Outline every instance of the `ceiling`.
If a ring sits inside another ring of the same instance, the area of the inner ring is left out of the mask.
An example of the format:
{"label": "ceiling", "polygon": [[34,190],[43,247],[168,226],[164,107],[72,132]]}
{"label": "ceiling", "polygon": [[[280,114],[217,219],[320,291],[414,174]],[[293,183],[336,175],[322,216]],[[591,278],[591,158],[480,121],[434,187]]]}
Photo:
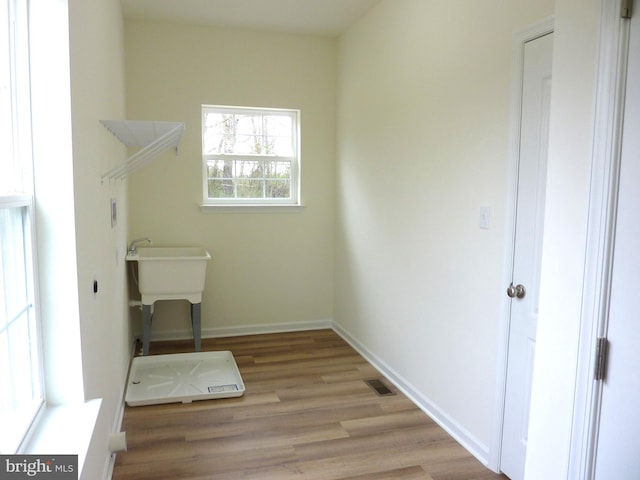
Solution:
{"label": "ceiling", "polygon": [[124,17],[134,19],[147,19],[229,27],[255,29],[327,36],[338,36],[381,0],[121,0]]}

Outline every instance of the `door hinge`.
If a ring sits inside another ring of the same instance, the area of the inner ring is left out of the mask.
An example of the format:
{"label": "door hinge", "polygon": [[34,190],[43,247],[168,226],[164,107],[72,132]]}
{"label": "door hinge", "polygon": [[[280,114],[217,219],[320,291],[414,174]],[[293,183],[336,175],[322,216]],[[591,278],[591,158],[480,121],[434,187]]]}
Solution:
{"label": "door hinge", "polygon": [[608,344],[608,339],[605,337],[598,337],[596,345],[596,353],[594,373],[594,380],[605,380],[607,362]]}
{"label": "door hinge", "polygon": [[621,5],[621,18],[626,19],[628,19],[632,18],[633,10],[633,0],[622,0]]}

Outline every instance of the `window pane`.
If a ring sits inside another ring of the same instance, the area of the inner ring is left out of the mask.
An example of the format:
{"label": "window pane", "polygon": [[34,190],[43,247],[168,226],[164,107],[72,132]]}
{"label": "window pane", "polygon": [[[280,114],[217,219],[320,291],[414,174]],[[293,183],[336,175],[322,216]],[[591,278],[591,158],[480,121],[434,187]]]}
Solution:
{"label": "window pane", "polygon": [[293,130],[292,119],[290,116],[274,115],[265,116],[265,123],[267,126],[267,131],[265,134],[265,141],[274,155],[281,156],[293,156],[293,139],[292,134]]}
{"label": "window pane", "polygon": [[0,452],[13,452],[27,429],[37,408],[42,402],[42,398],[37,330],[33,300],[31,249],[29,206],[10,208],[0,208],[0,383],[4,387],[0,389],[0,424],[8,426],[0,430]]}
{"label": "window pane", "polygon": [[265,162],[266,177],[275,179],[279,178],[283,178],[290,179],[291,175],[291,163],[284,161],[275,161],[271,162]]}
{"label": "window pane", "polygon": [[[4,318],[5,322],[5,325],[0,326],[0,381],[2,385],[10,385],[11,374],[10,365],[10,358],[9,347],[8,330],[6,327],[6,318]],[[0,388],[0,419],[6,417],[13,407],[12,395],[11,394],[12,390],[9,388]],[[2,451],[1,446],[0,447],[0,451]]]}
{"label": "window pane", "polygon": [[0,293],[0,298],[5,301],[0,300],[0,305],[4,305],[3,314],[8,320],[14,317],[26,306],[28,293],[25,266],[27,262],[25,255],[25,239],[23,225],[26,207],[20,208],[10,208],[0,209],[0,263],[1,273],[0,284],[4,287]]}
{"label": "window pane", "polygon": [[288,156],[293,155],[292,119],[289,115],[236,114],[206,113],[203,137],[203,151],[204,155],[211,154],[267,155]]}
{"label": "window pane", "polygon": [[0,195],[20,191],[18,170],[14,154],[14,135],[13,120],[15,107],[12,92],[12,79],[11,75],[13,68],[6,68],[11,65],[10,49],[9,12],[9,2],[0,0]]}
{"label": "window pane", "polygon": [[234,166],[233,173],[236,178],[262,178],[262,171],[261,162],[257,161],[234,161]]}
{"label": "window pane", "polygon": [[208,195],[213,198],[290,198],[291,182],[291,161],[253,160],[240,160],[228,159],[226,160],[211,160],[207,162],[208,174]]}
{"label": "window pane", "polygon": [[236,180],[236,186],[237,198],[264,198],[263,185],[263,180],[254,180],[244,179],[242,180]]}
{"label": "window pane", "polygon": [[0,195],[23,193],[30,189],[28,179],[30,175],[31,162],[22,160],[30,156],[30,115],[28,51],[27,46],[27,8],[28,2],[15,0],[0,0]]}
{"label": "window pane", "polygon": [[208,193],[210,198],[235,198],[235,194],[234,181],[231,179],[221,180],[217,179],[213,179],[208,181]]}
{"label": "window pane", "polygon": [[232,178],[233,174],[233,160],[229,159],[230,160],[214,160],[208,162],[208,178]]}
{"label": "window pane", "polygon": [[31,338],[29,326],[29,312],[32,306],[28,306],[26,310],[9,325],[8,332],[8,336],[10,344],[10,363],[12,371],[12,378],[14,409],[18,409],[21,404],[32,399],[34,394],[34,386],[31,380]]}
{"label": "window pane", "polygon": [[290,182],[287,180],[266,180],[266,196],[269,198],[288,198],[290,195]]}
{"label": "window pane", "polygon": [[234,149],[235,133],[235,115],[208,112],[205,116],[203,134],[203,154],[228,153],[233,153]]}

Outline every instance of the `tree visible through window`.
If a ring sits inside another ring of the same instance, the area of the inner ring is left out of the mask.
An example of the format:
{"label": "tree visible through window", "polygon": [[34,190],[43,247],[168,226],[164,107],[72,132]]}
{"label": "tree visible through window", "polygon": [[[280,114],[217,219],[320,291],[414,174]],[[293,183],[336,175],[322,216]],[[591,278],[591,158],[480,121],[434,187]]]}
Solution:
{"label": "tree visible through window", "polygon": [[280,110],[232,107],[202,106],[203,136],[204,200],[206,204],[298,204],[298,170],[298,112],[293,110]]}

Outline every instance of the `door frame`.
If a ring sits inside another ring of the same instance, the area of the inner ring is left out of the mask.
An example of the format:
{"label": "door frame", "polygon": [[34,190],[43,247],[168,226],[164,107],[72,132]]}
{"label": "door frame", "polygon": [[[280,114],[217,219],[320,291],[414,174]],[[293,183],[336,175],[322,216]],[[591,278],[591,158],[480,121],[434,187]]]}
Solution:
{"label": "door frame", "polygon": [[498,370],[494,400],[492,432],[487,466],[496,472],[500,472],[502,443],[502,436],[505,402],[510,322],[511,314],[511,302],[505,293],[512,277],[515,251],[515,236],[520,148],[521,111],[523,79],[524,53],[526,43],[548,34],[554,32],[554,17],[550,16],[536,23],[515,32],[512,38],[512,69],[511,106],[509,128],[509,148],[507,158],[507,189],[505,215],[505,235],[504,240],[505,250],[503,259],[502,280],[503,289],[500,304],[500,319],[497,366]]}
{"label": "door frame", "polygon": [[621,18],[621,1],[601,0],[596,96],[595,105],[593,144],[591,163],[591,182],[589,196],[589,208],[582,305],[582,312],[573,413],[568,478],[592,479],[594,475],[603,383],[593,379],[597,338],[606,335],[610,302],[611,283],[621,157],[623,123],[629,44],[630,20]]}
{"label": "door frame", "polygon": [[[596,339],[607,331],[609,300],[616,217],[622,129],[630,21],[620,19],[621,1],[600,0],[599,37],[596,96],[594,108],[594,122],[586,252],[582,301],[582,313],[575,387],[568,478],[592,479],[594,473],[602,384],[593,380]],[[534,26],[514,35],[514,67],[509,160],[508,191],[506,217],[505,257],[503,272],[504,286],[510,281],[513,247],[515,201],[517,170],[517,144],[520,112],[516,94],[521,81],[521,50],[530,30],[535,31]],[[501,303],[501,318],[494,417],[488,467],[499,472],[502,434],[510,309],[509,303],[504,297]]]}

